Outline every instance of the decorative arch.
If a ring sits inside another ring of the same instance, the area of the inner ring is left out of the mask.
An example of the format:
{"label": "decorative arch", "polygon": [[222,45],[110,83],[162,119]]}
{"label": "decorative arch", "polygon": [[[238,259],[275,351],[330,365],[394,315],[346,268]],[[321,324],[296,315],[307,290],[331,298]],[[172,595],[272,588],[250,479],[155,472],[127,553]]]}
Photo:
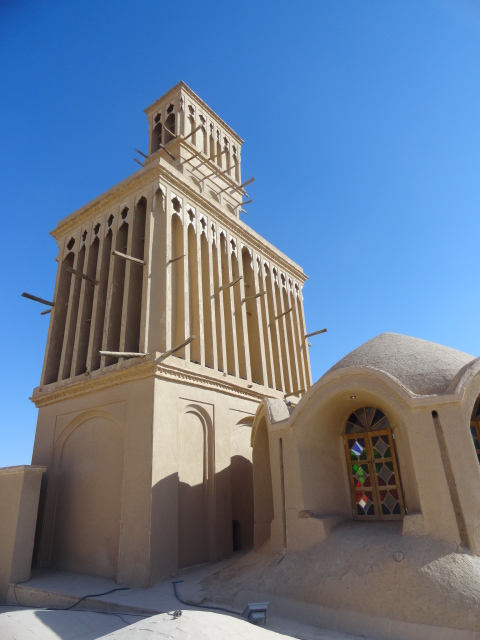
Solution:
{"label": "decorative arch", "polygon": [[179,417],[178,439],[178,566],[183,567],[204,562],[214,557],[214,467],[213,444],[213,426],[210,416],[203,406],[190,404],[184,408]]}
{"label": "decorative arch", "polygon": [[252,428],[252,440],[253,450],[252,454],[253,466],[254,504],[254,546],[256,550],[263,545],[270,537],[271,523],[274,517],[273,495],[270,457],[269,440],[266,417],[264,412],[255,420],[254,431]]}
{"label": "decorative arch", "polygon": [[76,416],[65,428],[55,442],[49,489],[47,497],[47,516],[45,521],[51,523],[51,528],[47,535],[49,551],[46,563],[53,568],[115,578],[117,573],[122,503],[124,444],[123,426],[111,413],[101,410],[91,410]]}
{"label": "decorative arch", "polygon": [[317,516],[340,516],[346,519],[352,518],[352,505],[348,463],[345,451],[344,428],[351,413],[360,407],[377,407],[387,416],[395,436],[395,448],[398,453],[397,461],[401,478],[404,503],[412,513],[422,512],[421,495],[413,458],[410,429],[412,425],[411,412],[404,388],[390,377],[382,373],[358,368],[352,371],[336,371],[320,380],[308,390],[295,409],[294,431],[297,445],[298,465],[302,499],[298,508],[313,512]]}
{"label": "decorative arch", "polygon": [[233,551],[252,548],[254,544],[254,494],[251,437],[254,416],[247,416],[238,421],[234,426],[231,432],[230,443],[230,479],[232,510],[232,531]]}

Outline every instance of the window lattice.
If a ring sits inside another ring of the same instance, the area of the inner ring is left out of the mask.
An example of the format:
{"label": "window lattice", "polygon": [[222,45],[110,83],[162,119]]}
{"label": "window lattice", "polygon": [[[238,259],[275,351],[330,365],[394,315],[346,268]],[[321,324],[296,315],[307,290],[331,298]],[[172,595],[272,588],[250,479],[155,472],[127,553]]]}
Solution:
{"label": "window lattice", "polygon": [[368,519],[372,520],[401,519],[404,514],[404,505],[394,446],[392,430],[387,417],[378,409],[371,407],[356,409],[348,418],[344,437],[354,518],[359,520]]}

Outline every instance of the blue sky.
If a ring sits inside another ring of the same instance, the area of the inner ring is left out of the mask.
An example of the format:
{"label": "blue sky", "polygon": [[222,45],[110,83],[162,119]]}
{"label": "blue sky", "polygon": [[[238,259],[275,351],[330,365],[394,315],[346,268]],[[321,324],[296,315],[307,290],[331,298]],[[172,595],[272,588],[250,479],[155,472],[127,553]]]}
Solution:
{"label": "blue sky", "polygon": [[480,237],[480,2],[471,0],[321,0],[292,2],[251,0],[165,2],[161,0],[113,1],[0,0],[0,162],[3,244],[0,254],[2,281],[2,405],[0,466],[30,463],[37,411],[28,398],[39,382],[48,322],[39,305],[19,297],[24,290],[50,299],[54,292],[56,244],[49,234],[57,221],[138,169],[132,158],[134,147],[147,150],[147,124],[143,109],[182,79],[246,140],[242,153],[243,177],[257,177],[248,194],[256,199],[244,221],[303,266],[309,277],[304,292],[307,327],[310,332],[328,326],[328,333],[312,339],[311,358],[314,380],[357,345],[387,330],[438,342],[480,356],[477,241]]}

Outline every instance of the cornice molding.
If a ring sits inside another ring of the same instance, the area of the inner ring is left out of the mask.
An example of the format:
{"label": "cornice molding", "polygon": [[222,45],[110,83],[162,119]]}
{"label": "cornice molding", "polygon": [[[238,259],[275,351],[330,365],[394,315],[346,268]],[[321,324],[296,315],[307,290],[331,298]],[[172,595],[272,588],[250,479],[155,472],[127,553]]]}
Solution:
{"label": "cornice molding", "polygon": [[162,180],[170,185],[174,190],[181,191],[199,209],[215,218],[219,224],[224,226],[248,247],[253,249],[264,258],[274,263],[293,276],[303,285],[308,278],[301,267],[259,235],[238,218],[224,210],[189,184],[183,175],[165,159],[166,155],[163,151],[157,163],[152,162],[85,205],[62,220],[51,234],[57,240],[76,231],[80,226],[84,226],[98,215],[105,212],[115,204],[132,197],[134,193],[148,186],[152,188],[158,186],[158,182]]}
{"label": "cornice molding", "polygon": [[[38,408],[57,402],[108,388],[122,383],[145,378],[153,376],[155,372],[155,361],[152,359],[137,363],[131,361],[119,369],[111,371],[98,370],[88,375],[77,376],[84,379],[73,379],[67,380],[60,386],[56,383],[41,387],[37,387],[34,391],[30,399],[35,405]],[[49,387],[55,387],[50,390]]]}
{"label": "cornice molding", "polygon": [[220,391],[226,394],[252,401],[259,402],[266,397],[276,397],[255,389],[245,389],[232,382],[220,380],[203,372],[199,373],[188,371],[165,363],[157,364],[154,358],[161,354],[157,354],[140,363],[131,361],[126,364],[120,364],[121,368],[113,371],[98,370],[89,375],[78,376],[84,379],[64,381],[59,388],[58,383],[35,389],[30,400],[39,408],[62,401],[110,388],[128,382],[153,377],[174,382],[186,382],[191,385],[215,391]]}
{"label": "cornice molding", "polygon": [[120,201],[128,198],[132,196],[134,192],[140,190],[154,182],[157,174],[157,164],[146,166],[118,183],[66,217],[60,220],[56,228],[49,233],[57,240],[71,233],[87,223],[100,214],[105,213],[108,208]]}
{"label": "cornice molding", "polygon": [[220,390],[224,393],[245,399],[260,402],[266,397],[271,397],[266,394],[252,389],[245,389],[227,381],[223,381],[190,371],[180,370],[175,367],[163,363],[159,365],[155,374],[157,378],[170,380],[175,379],[189,383],[190,385],[213,390]]}

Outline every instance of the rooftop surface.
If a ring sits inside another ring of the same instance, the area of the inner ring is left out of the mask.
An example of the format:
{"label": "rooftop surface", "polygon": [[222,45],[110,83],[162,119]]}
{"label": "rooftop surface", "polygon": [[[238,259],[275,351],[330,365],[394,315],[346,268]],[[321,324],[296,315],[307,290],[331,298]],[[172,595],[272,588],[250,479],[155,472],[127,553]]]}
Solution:
{"label": "rooftop surface", "polygon": [[[287,637],[309,640],[354,640],[356,636],[320,628],[268,613],[266,627],[257,627],[235,615],[203,609],[200,605],[205,604],[201,581],[218,570],[239,559],[237,555],[232,559],[183,571],[177,578],[185,581],[178,586],[180,598],[193,604],[187,606],[176,600],[170,580],[148,589],[132,588],[89,598],[78,605],[78,610],[64,610],[84,596],[90,594],[101,594],[121,586],[110,579],[83,575],[42,570],[34,572],[30,581],[10,589],[10,600],[24,607],[0,606],[0,640],[94,640],[105,637],[121,640],[132,637],[136,640],[163,638],[230,640],[275,640]],[[61,609],[54,611],[46,607]],[[219,605],[228,609],[228,605]]]}

